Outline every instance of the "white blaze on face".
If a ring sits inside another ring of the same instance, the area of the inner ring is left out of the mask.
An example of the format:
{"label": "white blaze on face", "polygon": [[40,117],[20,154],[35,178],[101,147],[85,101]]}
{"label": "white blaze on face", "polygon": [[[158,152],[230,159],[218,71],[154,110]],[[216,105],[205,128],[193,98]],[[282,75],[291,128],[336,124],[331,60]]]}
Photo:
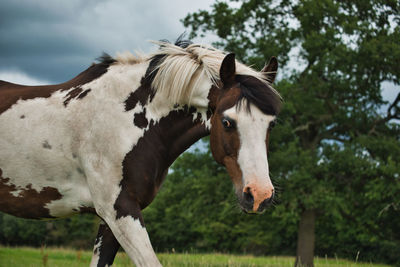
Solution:
{"label": "white blaze on face", "polygon": [[240,141],[240,147],[237,160],[243,175],[243,186],[245,191],[248,186],[254,198],[254,209],[256,210],[261,202],[267,198],[271,197],[273,190],[273,186],[269,174],[269,170],[266,146],[266,138],[269,125],[275,118],[275,116],[263,114],[255,105],[251,104],[250,108],[251,112],[247,112],[247,103],[242,103],[239,109],[235,106],[225,111],[223,115],[236,121],[236,126]]}

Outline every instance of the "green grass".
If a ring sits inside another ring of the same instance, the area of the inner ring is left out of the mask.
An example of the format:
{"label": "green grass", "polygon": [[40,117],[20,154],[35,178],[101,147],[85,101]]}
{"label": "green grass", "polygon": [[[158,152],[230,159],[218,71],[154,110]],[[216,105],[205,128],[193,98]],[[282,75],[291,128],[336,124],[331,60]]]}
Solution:
{"label": "green grass", "polygon": [[[63,267],[88,266],[90,262],[91,252],[87,251],[78,251],[69,249],[55,248],[48,248],[40,249],[21,247],[16,248],[4,247],[0,247],[0,267],[6,266],[19,267],[35,267],[33,266]],[[292,267],[295,259],[291,257],[274,256],[266,257],[242,256],[222,254],[175,254],[161,253],[157,255],[164,267],[178,267],[182,266],[187,267],[251,267],[265,266],[280,267]],[[315,258],[314,263],[316,267],[323,266],[327,266],[332,267],[336,266],[351,267],[360,267],[364,266],[375,267],[385,267],[389,265],[355,262],[339,259],[335,259]],[[117,267],[134,266],[125,253],[118,253],[113,266]]]}

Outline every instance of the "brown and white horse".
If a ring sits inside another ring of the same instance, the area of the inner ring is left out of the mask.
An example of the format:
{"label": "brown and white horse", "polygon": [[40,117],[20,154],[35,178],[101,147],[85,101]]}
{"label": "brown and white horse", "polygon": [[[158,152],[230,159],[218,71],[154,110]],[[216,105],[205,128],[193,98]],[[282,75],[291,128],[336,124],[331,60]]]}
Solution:
{"label": "brown and white horse", "polygon": [[120,245],[137,266],[161,266],[153,250],[143,222],[141,211],[152,202],[160,187],[169,167],[179,155],[200,138],[210,134],[210,143],[214,159],[225,166],[233,182],[240,205],[245,212],[260,213],[271,203],[275,190],[270,180],[267,157],[268,137],[281,103],[279,95],[271,86],[276,74],[277,62],[274,57],[260,73],[236,61],[234,54],[226,54],[213,48],[180,41],[174,44],[159,42],[160,47],[155,54],[137,57],[130,54],[113,58],[106,55],[101,58],[101,62],[93,65],[73,79],[62,84],[45,86],[26,86],[0,81],[0,210],[19,217],[36,219],[65,217],[77,213],[87,212],[97,214],[102,220],[95,243],[91,266],[110,266]]}

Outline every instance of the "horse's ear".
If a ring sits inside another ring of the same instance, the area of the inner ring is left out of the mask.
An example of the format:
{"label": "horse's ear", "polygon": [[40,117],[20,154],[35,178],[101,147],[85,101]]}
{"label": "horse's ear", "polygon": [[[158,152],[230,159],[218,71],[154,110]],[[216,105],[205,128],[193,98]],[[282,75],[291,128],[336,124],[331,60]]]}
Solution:
{"label": "horse's ear", "polygon": [[269,61],[269,63],[260,71],[266,75],[268,81],[272,84],[274,81],[276,77],[278,66],[278,62],[276,58],[276,57],[273,56]]}
{"label": "horse's ear", "polygon": [[226,55],[222,62],[220,69],[220,78],[222,82],[225,86],[232,84],[235,82],[235,76],[236,68],[235,63],[236,65],[235,58],[235,54],[233,53],[229,53],[231,54]]}

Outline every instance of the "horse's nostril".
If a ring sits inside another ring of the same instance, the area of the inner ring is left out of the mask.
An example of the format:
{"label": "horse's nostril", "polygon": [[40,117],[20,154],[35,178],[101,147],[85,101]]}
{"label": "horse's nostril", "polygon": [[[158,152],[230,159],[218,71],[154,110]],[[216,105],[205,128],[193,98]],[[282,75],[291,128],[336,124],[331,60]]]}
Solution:
{"label": "horse's nostril", "polygon": [[274,194],[273,192],[270,198],[264,200],[260,205],[258,209],[259,212],[261,212],[266,208],[271,205],[273,201]]}
{"label": "horse's nostril", "polygon": [[254,201],[254,198],[251,192],[250,188],[246,188],[244,192],[243,193],[243,199],[245,200],[246,204],[248,204],[253,205]]}

